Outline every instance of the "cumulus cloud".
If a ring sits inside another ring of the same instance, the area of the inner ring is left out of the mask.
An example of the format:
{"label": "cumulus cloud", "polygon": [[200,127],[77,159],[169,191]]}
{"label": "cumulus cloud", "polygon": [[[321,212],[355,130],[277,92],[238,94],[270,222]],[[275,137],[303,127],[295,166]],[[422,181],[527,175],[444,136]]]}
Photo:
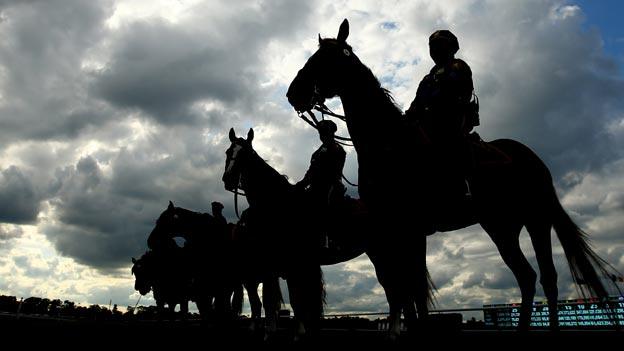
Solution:
{"label": "cumulus cloud", "polygon": [[0,225],[0,243],[4,245],[7,242],[13,239],[16,239],[22,236],[23,232],[21,228],[17,226]]}
{"label": "cumulus cloud", "polygon": [[68,0],[63,2],[34,1],[24,2],[11,2],[2,11],[0,51],[0,88],[2,92],[0,100],[0,146],[5,147],[10,142],[17,142],[29,139],[58,139],[75,137],[88,126],[99,125],[114,116],[95,100],[90,99],[85,88],[87,79],[81,68],[95,44],[101,40],[104,33],[103,21],[111,14],[111,1],[91,2]]}
{"label": "cumulus cloud", "polygon": [[[350,2],[344,3],[271,1],[250,3],[226,1],[192,2],[68,1],[2,1],[0,10],[0,222],[13,224],[0,226],[0,243],[9,243],[10,258],[0,260],[0,272],[11,272],[18,263],[36,268],[19,270],[20,276],[0,286],[5,291],[44,293],[47,283],[51,291],[84,301],[87,295],[97,296],[97,302],[107,302],[107,294],[123,300],[131,283],[118,272],[129,267],[129,257],[140,254],[155,220],[170,200],[190,210],[208,211],[211,200],[223,201],[228,218],[235,220],[231,198],[220,183],[229,127],[235,127],[239,135],[254,127],[257,153],[294,182],[304,174],[312,152],[319,144],[317,134],[298,119],[284,97],[288,84],[317,46],[316,34],[333,38],[343,17],[351,21],[350,45],[403,107],[409,106],[420,80],[431,67],[426,38],[436,29],[449,28],[459,36],[461,48],[458,55],[471,65],[481,105],[481,135],[487,139],[504,137],[517,139],[535,149],[551,169],[564,205],[581,226],[589,231],[598,251],[624,270],[624,245],[619,234],[623,230],[622,165],[624,145],[624,84],[615,60],[602,51],[600,32],[583,29],[583,8],[566,1],[458,1]],[[443,307],[465,307],[520,299],[513,275],[504,265],[493,243],[478,226],[429,238],[428,262]],[[384,311],[385,299],[369,261],[364,256],[356,261],[325,269],[331,311]],[[45,267],[28,250],[21,225],[26,224],[52,243],[50,250],[60,254],[62,263],[47,262],[48,267],[62,268],[69,283],[61,286],[40,279],[35,270]],[[562,297],[574,294],[560,246],[553,240]],[[357,159],[350,149],[344,174],[356,182]],[[529,240],[523,233],[523,246],[531,263],[536,267]],[[88,289],[77,282],[89,280]],[[358,189],[348,189],[353,197]],[[338,101],[330,104],[340,110]]]}
{"label": "cumulus cloud", "polygon": [[39,212],[41,196],[35,186],[30,180],[28,176],[23,174],[19,168],[12,166],[0,172],[0,222],[20,224],[33,223],[37,220],[37,216]]}
{"label": "cumulus cloud", "polygon": [[94,82],[92,88],[94,93],[116,106],[139,109],[164,124],[190,123],[223,127],[223,117],[218,111],[218,106],[236,107],[239,112],[253,112],[258,103],[258,98],[262,96],[263,48],[270,41],[291,37],[305,17],[292,16],[293,13],[305,13],[309,12],[308,3],[296,3],[280,1],[271,4],[255,3],[241,3],[233,8],[225,1],[214,1],[207,4],[199,4],[190,9],[183,19],[185,25],[157,19],[130,22],[115,32],[110,56],[104,68],[94,72]]}

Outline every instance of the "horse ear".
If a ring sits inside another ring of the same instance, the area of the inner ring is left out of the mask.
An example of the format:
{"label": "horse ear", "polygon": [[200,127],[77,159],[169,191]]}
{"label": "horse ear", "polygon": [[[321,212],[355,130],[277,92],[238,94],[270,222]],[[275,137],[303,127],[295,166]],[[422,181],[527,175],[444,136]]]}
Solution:
{"label": "horse ear", "polygon": [[171,200],[170,202],[169,200],[168,210],[170,210],[174,209],[174,205]]}
{"label": "horse ear", "polygon": [[247,135],[247,140],[250,144],[251,143],[254,137],[254,132],[252,128],[250,128]]}
{"label": "horse ear", "polygon": [[136,264],[137,260],[133,257],[132,258],[132,263],[135,264]]}
{"label": "horse ear", "polygon": [[337,38],[338,41],[342,42],[346,42],[346,40],[349,34],[349,23],[347,19],[344,19],[341,25],[340,24],[339,32]]}
{"label": "horse ear", "polygon": [[231,128],[229,132],[229,138],[231,142],[234,142],[236,139],[237,138],[235,132],[233,128]]}
{"label": "horse ear", "polygon": [[320,34],[319,32],[318,36],[319,46],[322,42],[322,39],[320,35]]}

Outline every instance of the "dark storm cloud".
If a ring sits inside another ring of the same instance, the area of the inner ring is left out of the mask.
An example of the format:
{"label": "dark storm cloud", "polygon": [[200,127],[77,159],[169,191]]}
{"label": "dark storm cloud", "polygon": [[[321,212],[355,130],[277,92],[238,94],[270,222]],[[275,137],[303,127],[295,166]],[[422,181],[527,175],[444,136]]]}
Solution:
{"label": "dark storm cloud", "polygon": [[264,62],[260,52],[273,40],[289,36],[296,32],[299,25],[306,22],[306,16],[293,16],[292,13],[303,14],[308,12],[308,3],[295,3],[284,1],[265,6],[250,6],[242,4],[238,12],[224,17],[219,12],[220,2],[197,6],[193,11],[193,16],[182,26],[162,20],[142,20],[128,24],[117,31],[109,60],[104,69],[94,74],[93,92],[117,107],[139,109],[163,124],[189,123],[193,124],[204,123],[201,118],[211,119],[210,124],[221,122],[214,120],[214,111],[207,111],[194,103],[217,103],[253,112],[261,89],[259,76],[262,72]]}
{"label": "dark storm cloud", "polygon": [[31,224],[36,222],[40,207],[41,196],[35,186],[31,181],[28,176],[24,175],[18,167],[12,166],[0,172],[0,223]]}
{"label": "dark storm cloud", "polygon": [[[55,219],[42,225],[42,230],[61,254],[102,270],[127,265],[128,257],[139,254],[145,249],[145,239],[169,199],[183,207],[199,211],[208,211],[210,202],[216,200],[226,203],[225,215],[233,216],[230,196],[224,192],[220,181],[227,138],[214,139],[237,121],[257,117],[262,89],[259,76],[263,71],[263,50],[271,41],[292,36],[306,21],[310,4],[284,1],[267,6],[260,4],[241,4],[235,11],[228,2],[201,4],[188,13],[193,14],[174,24],[154,17],[121,24],[117,29],[107,28],[103,23],[114,12],[111,2],[67,2],[63,3],[35,2],[29,5],[14,4],[3,9],[3,35],[7,39],[0,46],[0,59],[3,69],[0,130],[11,133],[1,138],[4,142],[44,139],[62,140],[65,154],[34,146],[20,150],[22,161],[30,169],[37,171],[37,176],[26,177],[16,168],[5,170],[0,179],[0,199],[4,200],[0,221],[17,223],[34,222],[44,199],[54,211]],[[168,127],[150,124],[147,139],[124,146],[85,152],[73,150],[90,142],[117,145],[131,135],[109,122],[119,121],[136,110]],[[71,153],[82,158],[73,164],[61,163],[72,159]],[[104,69],[97,68],[105,60]],[[190,128],[178,124],[192,124]]]}
{"label": "dark storm cloud", "polygon": [[178,206],[200,212],[209,212],[211,201],[222,201],[226,206],[224,213],[231,217],[233,212],[229,196],[223,189],[220,180],[223,164],[223,154],[227,147],[225,137],[215,140],[202,138],[202,131],[182,129],[174,131],[162,131],[158,136],[135,142],[132,148],[121,148],[113,157],[107,155],[102,161],[93,156],[82,157],[74,166],[69,166],[57,171],[58,190],[49,203],[54,208],[58,221],[45,226],[43,231],[61,254],[74,258],[80,262],[99,269],[118,268],[129,265],[129,257],[140,255],[146,248],[146,240],[158,216],[171,200]]}
{"label": "dark storm cloud", "polygon": [[83,73],[81,67],[90,49],[100,41],[104,32],[102,24],[111,12],[111,3],[107,1],[91,1],[68,0],[64,1],[47,1],[13,2],[3,9],[0,24],[0,88],[2,92],[2,105],[0,109],[0,146],[5,146],[7,142],[29,139],[47,139],[74,136],[85,127],[91,125],[98,125],[106,121],[108,117],[99,103],[90,100],[85,93],[86,77]]}

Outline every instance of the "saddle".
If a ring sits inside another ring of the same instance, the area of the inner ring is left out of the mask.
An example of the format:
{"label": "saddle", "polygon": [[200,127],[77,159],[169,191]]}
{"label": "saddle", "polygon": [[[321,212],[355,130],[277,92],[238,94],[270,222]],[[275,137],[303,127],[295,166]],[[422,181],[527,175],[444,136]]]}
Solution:
{"label": "saddle", "polygon": [[446,169],[455,170],[448,174],[437,174],[430,180],[433,184],[427,195],[431,202],[430,207],[423,210],[430,213],[425,217],[430,218],[431,223],[435,230],[444,232],[459,229],[474,223],[476,219],[475,206],[475,201],[478,201],[479,179],[482,173],[491,169],[511,166],[513,161],[509,155],[493,144],[483,141],[477,133],[473,132],[467,138],[467,150],[463,173],[460,167]]}
{"label": "saddle", "polygon": [[479,135],[475,132],[472,132],[467,138],[471,153],[474,167],[479,168],[495,167],[509,165],[512,163],[512,158],[506,153],[497,147],[490,143],[483,141]]}

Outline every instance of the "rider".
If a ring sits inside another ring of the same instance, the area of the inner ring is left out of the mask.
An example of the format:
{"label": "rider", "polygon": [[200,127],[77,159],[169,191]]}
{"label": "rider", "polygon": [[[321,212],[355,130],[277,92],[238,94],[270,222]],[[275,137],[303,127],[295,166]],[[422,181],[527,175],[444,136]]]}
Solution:
{"label": "rider", "polygon": [[[311,203],[321,214],[321,222],[326,223],[330,207],[337,200],[344,196],[346,189],[341,180],[346,154],[343,148],[335,140],[335,134],[337,127],[333,121],[327,120],[323,120],[318,123],[317,128],[322,145],[312,154],[310,166],[302,180],[295,185],[298,190],[305,190],[309,196]],[[324,227],[325,223],[319,226]]]}
{"label": "rider", "polygon": [[[423,79],[419,85],[416,96],[406,113],[408,120],[419,122],[429,137],[436,153],[437,165],[445,176],[453,177],[459,175],[464,178],[464,191],[467,196],[471,195],[469,184],[467,180],[471,159],[468,137],[474,126],[479,125],[478,110],[478,102],[472,99],[474,95],[474,90],[471,70],[467,63],[460,59],[453,57],[459,49],[458,38],[448,30],[438,30],[431,35],[429,39],[430,55],[436,64]],[[474,132],[471,136],[479,137]]]}
{"label": "rider", "polygon": [[228,224],[226,219],[222,213],[224,206],[222,203],[215,201],[211,203],[212,210],[212,214],[215,220],[216,233],[217,233],[220,240],[226,241],[229,237]]}

